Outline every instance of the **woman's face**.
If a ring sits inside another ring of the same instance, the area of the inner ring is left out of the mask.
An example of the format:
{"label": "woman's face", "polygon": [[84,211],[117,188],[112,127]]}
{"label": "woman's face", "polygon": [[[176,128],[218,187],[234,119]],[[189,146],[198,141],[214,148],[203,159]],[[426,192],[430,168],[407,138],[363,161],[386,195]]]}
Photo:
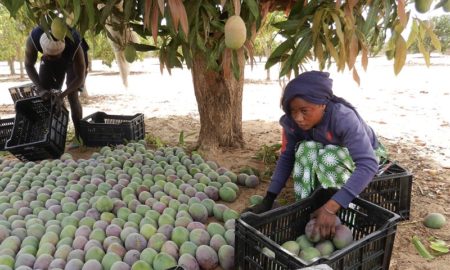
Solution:
{"label": "woman's face", "polygon": [[296,97],[291,100],[289,104],[290,108],[290,114],[292,118],[296,123],[302,130],[308,130],[312,128],[318,124],[321,120],[323,116],[326,105],[321,105],[315,104],[308,102],[300,98]]}

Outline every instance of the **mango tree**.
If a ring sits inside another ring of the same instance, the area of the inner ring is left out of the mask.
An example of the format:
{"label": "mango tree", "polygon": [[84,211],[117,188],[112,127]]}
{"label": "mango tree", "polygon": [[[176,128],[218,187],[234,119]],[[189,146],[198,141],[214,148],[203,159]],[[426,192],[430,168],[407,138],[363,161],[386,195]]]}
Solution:
{"label": "mango tree", "polygon": [[25,43],[27,36],[25,31],[29,27],[31,22],[25,18],[23,12],[17,13],[17,19],[10,19],[10,15],[8,11],[4,6],[0,6],[0,38],[2,41],[2,49],[0,52],[0,60],[7,61],[10,71],[10,75],[16,75],[15,63],[19,62],[20,78],[24,78],[24,50],[22,49]]}
{"label": "mango tree", "polygon": [[[284,13],[277,11],[275,12],[271,12],[263,19],[262,24],[257,33],[257,36],[254,42],[254,50],[255,56],[259,58],[259,62],[261,62],[263,57],[267,58],[272,54],[273,50],[281,42],[277,38],[278,31],[273,25],[277,22],[286,20],[285,19]],[[266,68],[266,80],[270,80],[270,68]]]}
{"label": "mango tree", "polygon": [[[429,63],[429,54],[420,44],[426,35],[435,40],[428,24],[414,18],[414,24],[407,24],[411,14],[406,7],[406,0],[312,0],[308,1],[278,0],[103,0],[0,0],[8,9],[13,16],[23,7],[34,21],[47,29],[55,17],[61,17],[83,34],[90,30],[95,34],[105,31],[111,37],[110,29],[122,33],[128,61],[134,60],[136,50],[154,50],[152,46],[134,43],[127,36],[127,32],[131,29],[143,37],[161,41],[158,50],[161,70],[186,67],[191,70],[201,123],[198,145],[205,150],[220,147],[241,146],[243,142],[242,125],[242,101],[245,59],[253,61],[253,43],[262,20],[270,11],[283,10],[287,15],[285,20],[275,24],[283,41],[272,53],[267,63],[266,68],[281,62],[280,76],[291,76],[300,73],[303,63],[313,59],[319,62],[321,69],[334,64],[342,71],[347,68],[353,72],[355,80],[360,80],[355,64],[357,56],[361,55],[363,69],[367,67],[369,53],[376,53],[383,48],[394,62],[394,72],[399,73],[405,61],[407,47],[416,42]],[[236,19],[235,15],[240,16],[245,24],[245,38],[243,46],[238,48],[232,44],[242,38],[241,34],[233,35],[244,29],[239,23],[225,26],[230,17]],[[412,25],[411,35],[407,40],[403,35],[408,25]],[[148,89],[148,91],[160,91],[163,95],[163,89]],[[437,48],[440,42],[433,42]]]}

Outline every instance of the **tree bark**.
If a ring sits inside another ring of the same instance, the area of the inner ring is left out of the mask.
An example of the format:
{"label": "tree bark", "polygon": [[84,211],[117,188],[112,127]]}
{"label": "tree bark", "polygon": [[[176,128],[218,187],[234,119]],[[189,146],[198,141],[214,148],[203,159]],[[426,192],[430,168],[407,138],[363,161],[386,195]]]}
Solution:
{"label": "tree bark", "polygon": [[201,126],[198,141],[198,147],[203,150],[213,151],[221,147],[243,147],[242,120],[242,105],[244,78],[244,66],[245,60],[243,50],[237,51],[240,70],[240,77],[237,81],[231,72],[227,79],[223,71],[218,72],[207,69],[207,60],[204,54],[199,53],[194,56],[192,68],[191,70],[200,119]]}
{"label": "tree bark", "polygon": [[25,74],[24,61],[22,60],[19,61],[20,74],[20,78],[23,79],[25,78]]}
{"label": "tree bark", "polygon": [[16,75],[16,74],[14,66],[14,59],[10,59],[7,61],[9,66],[10,71],[10,75]]}
{"label": "tree bark", "polygon": [[[269,59],[272,49],[270,45],[266,46],[264,50],[266,58],[266,60]],[[271,80],[270,75],[270,68],[268,69],[266,69],[266,80],[269,81]]]}
{"label": "tree bark", "polygon": [[20,79],[24,79],[25,77],[24,58],[24,52],[23,52],[21,47],[17,47],[16,50],[17,59],[16,59],[19,63],[19,65]]}

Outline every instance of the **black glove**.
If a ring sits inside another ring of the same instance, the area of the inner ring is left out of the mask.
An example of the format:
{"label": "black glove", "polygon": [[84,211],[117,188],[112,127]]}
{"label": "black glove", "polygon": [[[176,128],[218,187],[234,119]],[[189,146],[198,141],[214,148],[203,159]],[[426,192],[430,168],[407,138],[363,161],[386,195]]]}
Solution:
{"label": "black glove", "polygon": [[275,198],[276,200],[277,194],[271,192],[267,192],[266,195],[261,203],[245,209],[244,210],[243,212],[252,212],[256,214],[259,214],[268,211],[272,208]]}

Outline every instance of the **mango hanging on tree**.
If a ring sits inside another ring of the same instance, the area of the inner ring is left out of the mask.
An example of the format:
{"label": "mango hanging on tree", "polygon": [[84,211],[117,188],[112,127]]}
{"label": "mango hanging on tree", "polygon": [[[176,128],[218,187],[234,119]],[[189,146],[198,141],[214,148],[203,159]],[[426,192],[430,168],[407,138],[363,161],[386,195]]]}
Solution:
{"label": "mango hanging on tree", "polygon": [[432,3],[432,0],[415,0],[415,7],[417,11],[421,13],[425,13],[429,11]]}
{"label": "mango hanging on tree", "polygon": [[64,40],[65,37],[67,32],[67,27],[62,18],[57,17],[55,18],[54,18],[51,24],[51,32],[54,37],[58,40]]}
{"label": "mango hanging on tree", "polygon": [[233,49],[237,49],[241,48],[244,44],[246,40],[247,34],[247,32],[245,24],[241,17],[237,15],[232,15],[234,16],[229,17],[226,23],[225,24],[224,30],[225,34],[225,44],[228,48]]}
{"label": "mango hanging on tree", "polygon": [[126,61],[130,63],[134,62],[137,56],[136,50],[134,46],[130,44],[129,44],[125,47],[124,52]]}

